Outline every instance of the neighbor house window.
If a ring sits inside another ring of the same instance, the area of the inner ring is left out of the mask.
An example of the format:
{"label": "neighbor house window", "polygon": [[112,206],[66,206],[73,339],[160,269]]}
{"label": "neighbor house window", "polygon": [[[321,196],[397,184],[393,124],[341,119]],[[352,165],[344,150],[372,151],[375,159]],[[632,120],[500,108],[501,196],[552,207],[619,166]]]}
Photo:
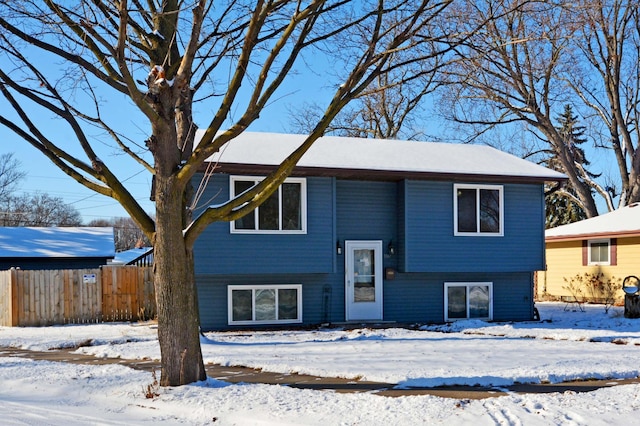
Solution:
{"label": "neighbor house window", "polygon": [[481,282],[483,283],[445,283],[445,321],[451,321],[465,319],[482,319],[491,320],[493,307],[492,300],[492,283]]}
{"label": "neighbor house window", "polygon": [[[306,233],[306,178],[288,178],[264,203],[243,217],[231,222],[231,231],[238,233]],[[235,197],[259,183],[264,178],[246,177],[231,177],[231,198]]]}
{"label": "neighbor house window", "polygon": [[228,320],[231,325],[255,324],[302,323],[302,285],[261,285],[253,286],[231,285],[228,288]]}
{"label": "neighbor house window", "polygon": [[485,185],[454,185],[454,235],[491,235],[498,236],[503,235],[503,190],[502,186]]}
{"label": "neighbor house window", "polygon": [[589,249],[588,257],[589,261],[588,262],[589,265],[610,265],[610,240],[606,239],[602,240],[588,240],[588,251]]}

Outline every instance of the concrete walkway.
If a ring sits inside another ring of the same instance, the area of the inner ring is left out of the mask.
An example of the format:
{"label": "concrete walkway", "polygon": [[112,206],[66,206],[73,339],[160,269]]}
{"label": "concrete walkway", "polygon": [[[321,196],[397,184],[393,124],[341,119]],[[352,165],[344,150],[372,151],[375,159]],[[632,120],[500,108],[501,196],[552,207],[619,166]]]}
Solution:
{"label": "concrete walkway", "polygon": [[[431,395],[462,400],[482,399],[506,395],[508,393],[547,393],[573,391],[578,392],[588,392],[601,388],[624,384],[640,383],[640,379],[583,381],[554,384],[517,384],[500,388],[477,386],[444,386],[424,388],[398,388],[396,384],[325,377],[320,377],[298,374],[290,374],[272,373],[244,367],[231,367],[212,364],[207,364],[205,368],[209,377],[231,383],[258,383],[287,386],[301,389],[324,390],[339,392],[368,392],[381,396],[394,397],[416,395]],[[0,346],[0,357],[22,357],[31,359],[92,365],[119,364],[135,369],[147,371],[160,371],[160,361],[148,360],[131,360],[115,358],[98,358],[93,356],[73,353],[76,349],[43,351],[34,351]]]}

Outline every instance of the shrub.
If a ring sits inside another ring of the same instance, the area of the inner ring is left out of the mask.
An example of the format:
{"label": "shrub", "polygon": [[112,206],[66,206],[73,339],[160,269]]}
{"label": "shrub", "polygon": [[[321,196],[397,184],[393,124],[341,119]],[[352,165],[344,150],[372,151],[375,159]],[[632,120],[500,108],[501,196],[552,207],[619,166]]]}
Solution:
{"label": "shrub", "polygon": [[583,287],[584,287],[582,275],[578,274],[577,275],[568,279],[565,277],[562,279],[568,284],[562,287],[562,288],[568,291],[571,295],[576,301],[576,302],[580,303],[584,302],[584,298]]}
{"label": "shrub", "polygon": [[611,306],[613,306],[616,300],[616,296],[617,290],[621,288],[621,279],[617,279],[613,276],[605,281],[603,273],[597,273],[595,274],[585,274],[585,280],[586,286],[592,298],[595,300],[601,301],[605,306],[605,312],[608,312]]}
{"label": "shrub", "polygon": [[606,314],[615,303],[617,290],[621,288],[621,279],[613,277],[605,280],[602,272],[592,274],[588,273],[576,275],[569,279],[565,278],[563,280],[568,284],[562,287],[566,290],[569,291],[576,301],[581,302],[585,302],[584,292],[587,291],[591,300],[603,303]]}

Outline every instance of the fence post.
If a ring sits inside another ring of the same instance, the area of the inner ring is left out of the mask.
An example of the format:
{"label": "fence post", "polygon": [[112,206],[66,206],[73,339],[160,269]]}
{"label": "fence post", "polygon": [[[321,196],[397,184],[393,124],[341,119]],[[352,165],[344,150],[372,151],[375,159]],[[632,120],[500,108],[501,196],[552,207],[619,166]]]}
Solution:
{"label": "fence post", "polygon": [[15,267],[12,267],[10,271],[10,281],[11,303],[11,326],[19,326],[19,308],[18,293],[17,272]]}

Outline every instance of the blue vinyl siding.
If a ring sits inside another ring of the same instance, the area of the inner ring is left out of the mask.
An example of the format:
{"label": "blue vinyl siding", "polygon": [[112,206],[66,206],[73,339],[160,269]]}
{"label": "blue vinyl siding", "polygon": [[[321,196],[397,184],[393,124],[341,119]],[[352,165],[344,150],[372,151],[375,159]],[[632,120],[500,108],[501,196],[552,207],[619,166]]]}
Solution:
{"label": "blue vinyl siding", "polygon": [[336,292],[335,286],[336,274],[277,274],[273,275],[198,275],[198,292],[201,327],[205,330],[225,329],[232,328],[228,324],[228,308],[227,295],[229,285],[257,285],[302,284],[302,304],[303,324],[317,324],[344,320],[344,288]]}
{"label": "blue vinyl siding", "polygon": [[[423,324],[444,322],[444,282],[493,282],[493,320],[498,321],[519,321],[532,319],[532,273],[504,273],[500,274],[486,273],[418,273],[404,274],[400,273],[393,281],[384,281],[384,320],[405,324],[418,323]],[[303,325],[315,325],[327,322],[332,323],[345,321],[344,283],[343,274],[276,274],[272,275],[199,275],[198,280],[201,326],[205,330],[237,328],[242,326],[228,326],[227,285],[302,284]]]}
{"label": "blue vinyl siding", "polygon": [[[392,182],[355,181],[340,180],[336,181],[336,209],[337,237],[343,246],[345,240],[381,240],[383,248],[384,267],[397,268],[398,255],[390,256],[387,252],[387,247],[391,240],[397,249],[399,245],[397,234],[398,223],[397,202],[397,184]],[[344,255],[337,257],[336,270],[343,276],[345,271]]]}
{"label": "blue vinyl siding", "polygon": [[407,210],[406,187],[406,181],[397,182],[397,246],[396,253],[397,251],[396,265],[399,271],[402,272],[406,271],[407,247]]}
{"label": "blue vinyl siding", "polygon": [[[333,178],[312,177],[307,179],[307,234],[245,234],[231,233],[229,222],[218,222],[209,226],[197,240],[194,249],[196,274],[223,274],[288,273],[320,273],[333,272],[335,252],[333,201]],[[218,204],[229,199],[229,176],[220,174],[214,176],[201,200],[211,200],[210,204]],[[196,216],[201,210],[196,210]]]}
{"label": "blue vinyl siding", "polygon": [[407,208],[406,215],[406,233],[404,264],[407,272],[441,272],[448,271],[471,272],[514,272],[544,269],[544,230],[543,193],[541,185],[511,184],[504,185],[504,236],[454,236],[453,213],[453,183],[448,182],[407,181],[405,187]]}
{"label": "blue vinyl siding", "polygon": [[[199,238],[194,251],[202,328],[206,330],[244,327],[228,325],[227,285],[301,284],[303,325],[345,322],[345,240],[383,240],[384,267],[398,270],[395,280],[383,280],[383,320],[401,323],[442,323],[444,319],[444,282],[493,282],[493,319],[497,321],[531,320],[533,313],[532,272],[544,266],[544,218],[542,185],[504,184],[504,237],[453,236],[453,182],[409,181],[394,182],[346,180],[311,176],[307,181],[308,234],[304,235],[231,234],[228,222],[212,224]],[[229,197],[229,177],[216,174],[202,199],[217,205]],[[386,247],[392,239],[397,253],[390,256]],[[344,254],[336,255],[336,240],[342,244]]]}
{"label": "blue vinyl siding", "polygon": [[493,282],[493,321],[507,321],[530,320],[533,314],[532,291],[532,275],[528,273],[475,273],[471,274],[459,273],[412,273],[410,274],[398,274],[394,281],[386,281],[384,289],[384,306],[385,320],[389,321],[425,323],[444,323],[444,282]]}
{"label": "blue vinyl siding", "polygon": [[397,186],[395,182],[382,182],[338,180],[336,184],[337,222],[337,231],[339,239],[350,240],[384,240],[385,245],[396,236],[397,224],[397,206],[396,202]]}

